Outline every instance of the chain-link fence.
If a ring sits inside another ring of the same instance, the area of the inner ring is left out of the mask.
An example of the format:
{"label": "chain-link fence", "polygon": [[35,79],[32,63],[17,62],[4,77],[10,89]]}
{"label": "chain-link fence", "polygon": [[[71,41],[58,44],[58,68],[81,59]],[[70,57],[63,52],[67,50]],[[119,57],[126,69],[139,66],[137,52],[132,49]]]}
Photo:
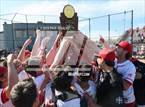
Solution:
{"label": "chain-link fence", "polygon": [[[60,23],[59,16],[51,15],[31,15],[16,13],[8,13],[10,14],[0,15],[0,31],[9,30],[9,34],[8,32],[1,32],[0,34],[0,38],[1,46],[0,48],[3,47],[4,43],[8,45],[8,44],[12,46],[13,44],[13,48],[17,48],[17,47],[22,45],[26,39],[30,36],[32,36],[34,40],[36,34],[35,31],[39,24],[52,23]],[[78,23],[79,27],[78,27],[80,31],[84,33],[86,35],[91,39],[95,41],[98,41],[100,37],[98,36],[101,35],[110,43],[112,43],[112,39],[113,40],[120,37],[118,36],[121,35],[128,29],[133,28],[133,11],[125,11],[118,13],[105,15],[103,16],[93,17],[89,18],[79,17],[79,21]],[[1,35],[12,35],[12,37],[5,37]],[[35,24],[33,28],[31,24]],[[4,25],[10,25],[8,26],[2,26]],[[17,29],[15,28],[18,26],[19,26]],[[38,22],[42,22],[42,23],[38,23]],[[19,23],[19,25],[16,24]]]}
{"label": "chain-link fence", "polygon": [[111,43],[111,41],[118,38],[127,30],[133,28],[133,11],[126,11],[122,12],[113,14],[110,14],[102,16],[95,17],[83,19],[82,18],[79,22],[79,26],[80,30],[86,33],[86,35],[88,35],[91,39],[97,41],[95,40],[99,40],[99,35],[101,35],[105,38]]}

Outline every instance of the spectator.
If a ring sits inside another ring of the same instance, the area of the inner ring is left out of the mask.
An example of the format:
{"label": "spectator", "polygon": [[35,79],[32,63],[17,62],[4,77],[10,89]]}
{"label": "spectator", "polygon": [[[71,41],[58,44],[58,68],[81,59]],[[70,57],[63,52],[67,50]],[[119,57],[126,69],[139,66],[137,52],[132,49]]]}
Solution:
{"label": "spectator", "polygon": [[126,107],[135,107],[135,98],[133,86],[133,82],[135,78],[136,69],[133,63],[129,60],[131,56],[132,51],[132,47],[130,43],[126,41],[122,41],[118,44],[117,45],[116,52],[116,56],[117,58],[115,67],[116,67],[118,73],[122,75],[123,77],[123,89],[124,87],[123,93],[125,101]]}
{"label": "spectator", "polygon": [[115,68],[114,70],[114,67],[115,63],[114,64],[115,56],[115,52],[113,50],[109,49],[105,49],[107,48],[103,49],[95,56],[99,57],[97,59],[98,66],[100,70],[99,71],[98,70],[99,74],[97,82],[97,102],[100,106],[105,107],[124,107],[123,94],[123,87],[122,78],[120,74],[118,73],[117,72]]}

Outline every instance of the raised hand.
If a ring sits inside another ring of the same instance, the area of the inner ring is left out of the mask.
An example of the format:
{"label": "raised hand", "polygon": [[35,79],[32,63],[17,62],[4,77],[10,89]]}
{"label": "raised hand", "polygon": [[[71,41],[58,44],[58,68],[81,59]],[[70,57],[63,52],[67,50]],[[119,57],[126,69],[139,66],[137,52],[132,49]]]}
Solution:
{"label": "raised hand", "polygon": [[25,48],[32,43],[31,37],[29,38],[25,41],[25,42],[23,46]]}
{"label": "raised hand", "polygon": [[12,63],[16,57],[14,54],[9,54],[7,57],[7,63]]}

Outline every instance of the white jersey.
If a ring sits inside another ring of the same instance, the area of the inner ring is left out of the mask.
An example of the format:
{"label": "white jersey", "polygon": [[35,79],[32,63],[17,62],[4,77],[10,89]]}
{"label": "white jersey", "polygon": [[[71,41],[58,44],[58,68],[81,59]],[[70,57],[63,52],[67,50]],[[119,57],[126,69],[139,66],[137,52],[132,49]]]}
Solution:
{"label": "white jersey", "polygon": [[133,82],[135,78],[136,69],[134,65],[131,61],[128,60],[122,63],[117,63],[117,60],[115,63],[115,68],[116,68],[118,73],[122,75],[124,80],[128,81],[131,85],[132,84],[127,90],[123,90],[123,94],[125,99],[125,102],[126,104],[131,103],[135,101],[134,91],[133,86]]}
{"label": "white jersey", "polygon": [[2,99],[3,94],[2,93],[4,89],[0,89],[0,107],[13,107],[12,102],[9,100],[5,102],[2,100],[6,100],[4,99]]}
{"label": "white jersey", "polygon": [[[38,90],[39,90],[45,78],[45,75],[43,74],[39,76],[38,76],[34,78],[35,77],[32,77],[34,81],[34,83],[35,83]],[[24,70],[22,71],[18,74],[19,81],[21,81],[27,79],[31,77],[31,75],[30,75]]]}
{"label": "white jersey", "polygon": [[76,91],[77,91],[79,95],[84,96],[82,95],[86,92],[91,96],[94,98],[95,98],[96,92],[96,86],[94,82],[89,80],[88,82],[89,86],[89,88],[88,89],[84,91],[78,83],[74,83],[74,85],[76,89]]}
{"label": "white jersey", "polygon": [[[60,100],[57,100],[57,107],[80,107],[80,98],[77,98],[64,102]],[[47,104],[51,99],[52,101],[53,96],[51,88],[51,83],[48,83],[45,89],[45,105],[47,105]],[[62,94],[62,93],[56,90],[55,91],[56,96]]]}
{"label": "white jersey", "polygon": [[28,73],[27,74],[25,70],[22,70],[21,73],[20,71],[18,75],[19,81],[22,81],[31,77]]}

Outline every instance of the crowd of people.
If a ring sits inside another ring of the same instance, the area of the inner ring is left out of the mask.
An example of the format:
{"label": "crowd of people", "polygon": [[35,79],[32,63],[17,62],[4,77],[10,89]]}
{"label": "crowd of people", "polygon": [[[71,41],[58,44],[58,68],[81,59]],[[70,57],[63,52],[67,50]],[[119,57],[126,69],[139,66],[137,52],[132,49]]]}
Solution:
{"label": "crowd of people", "polygon": [[[72,58],[68,58],[67,61],[62,59],[55,61],[60,54],[56,55],[57,52],[59,52],[60,45],[63,39],[66,32],[62,31],[64,32],[60,32],[54,43],[54,44],[48,53],[45,52],[45,46],[41,46],[41,49],[34,47],[39,44],[36,44],[35,43],[31,53],[27,48],[31,43],[31,38],[27,39],[24,44],[22,48],[18,54],[14,53],[11,53],[5,57],[7,58],[0,62],[0,107],[145,107],[145,64],[136,59],[131,57],[132,51],[132,45],[127,41],[121,41],[117,44],[115,48],[109,48],[106,43],[103,49],[101,49],[92,56],[86,56],[89,60],[89,57],[93,57],[92,61],[87,63],[78,63],[83,55],[85,45],[87,45],[87,39],[85,36],[80,47],[81,48],[75,64],[72,64],[71,61],[74,63]],[[69,44],[71,42],[65,42],[68,47],[65,51],[68,52],[70,47],[75,47],[75,45]],[[65,53],[61,58],[68,57]],[[35,57],[34,53],[39,55]],[[38,42],[37,38],[35,42]],[[92,48],[98,48],[97,46]],[[87,53],[92,52],[88,51]],[[54,61],[58,63],[54,63]],[[47,44],[47,42],[44,43]]]}

